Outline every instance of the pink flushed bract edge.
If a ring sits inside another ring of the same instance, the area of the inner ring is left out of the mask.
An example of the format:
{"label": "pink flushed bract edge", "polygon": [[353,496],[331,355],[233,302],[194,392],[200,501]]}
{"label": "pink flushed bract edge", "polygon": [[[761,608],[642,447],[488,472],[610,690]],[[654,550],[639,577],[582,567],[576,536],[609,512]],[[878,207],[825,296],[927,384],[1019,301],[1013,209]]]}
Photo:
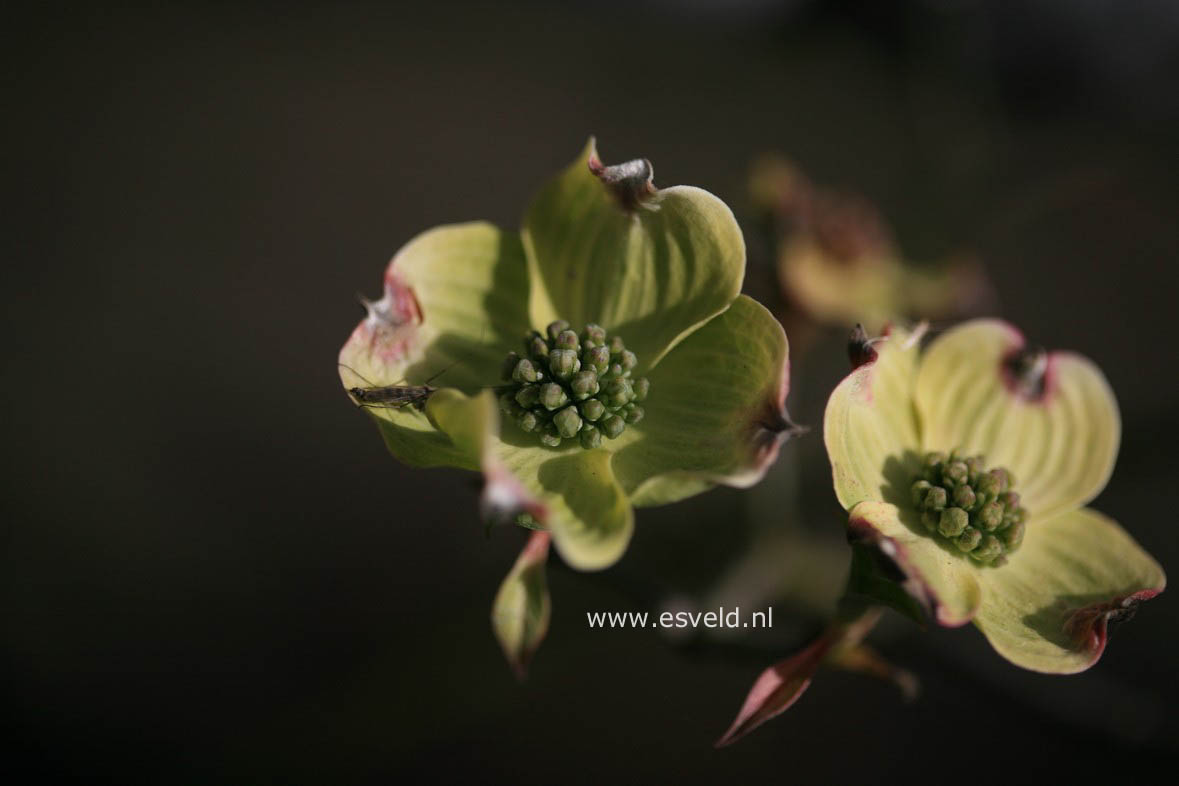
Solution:
{"label": "pink flushed bract edge", "polygon": [[968,615],[959,618],[950,614],[933,589],[916,568],[912,565],[905,547],[894,539],[881,533],[868,521],[862,518],[850,518],[848,526],[848,540],[854,545],[867,545],[875,549],[894,564],[905,579],[901,584],[902,589],[924,609],[929,617],[944,627],[959,627],[971,621],[977,608]]}
{"label": "pink flushed bract edge", "polygon": [[1091,653],[1091,659],[1088,665],[1092,666],[1100,659],[1108,642],[1109,624],[1129,620],[1135,613],[1138,605],[1159,595],[1163,590],[1150,588],[1085,606],[1075,610],[1064,621],[1064,629],[1082,649]]}
{"label": "pink flushed bract edge", "polygon": [[372,361],[388,366],[399,364],[409,357],[423,317],[418,301],[412,289],[401,280],[394,270],[395,259],[390,265],[384,277],[383,297],[377,301],[361,300],[367,311],[366,316],[356,327],[341,351],[341,360],[347,352],[359,349],[367,354]]}

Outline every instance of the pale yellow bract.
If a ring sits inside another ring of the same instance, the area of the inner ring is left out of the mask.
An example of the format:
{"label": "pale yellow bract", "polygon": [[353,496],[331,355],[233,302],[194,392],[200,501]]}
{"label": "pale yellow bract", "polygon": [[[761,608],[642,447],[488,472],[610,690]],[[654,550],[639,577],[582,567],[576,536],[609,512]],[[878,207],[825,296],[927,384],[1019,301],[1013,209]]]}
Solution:
{"label": "pale yellow bract", "polygon": [[[1092,362],[1071,352],[1048,353],[1043,396],[1027,397],[1011,383],[1006,362],[1025,345],[1020,332],[998,320],[975,320],[954,328],[934,340],[924,352],[901,331],[876,344],[878,359],[855,370],[832,393],[825,412],[824,433],[837,498],[847,511],[854,543],[882,551],[904,573],[903,589],[941,625],[954,626],[973,621],[1000,654],[1021,667],[1048,673],[1073,673],[1090,667],[1100,656],[1106,641],[1106,623],[1163,590],[1166,578],[1159,564],[1112,520],[1084,506],[1103,489],[1115,464],[1121,428],[1116,400],[1104,376]],[[1002,567],[980,566],[947,542],[926,535],[907,491],[924,451],[984,454],[989,465],[1010,468],[1029,516],[1024,543]]]}
{"label": "pale yellow bract", "polygon": [[[485,507],[526,511],[550,533],[555,550],[574,568],[592,570],[608,567],[623,555],[633,531],[634,507],[674,502],[720,484],[745,487],[759,480],[791,430],[783,408],[788,385],[788,348],[785,333],[769,311],[740,292],[745,268],[744,240],[730,209],[713,194],[687,185],[657,190],[644,184],[638,204],[623,204],[595,173],[603,171],[592,139],[577,159],[542,188],[526,212],[521,232],[505,231],[483,222],[437,227],[416,237],[396,254],[384,274],[384,297],[373,304],[340,353],[343,386],[420,384],[439,374],[422,412],[410,407],[369,409],[393,455],[412,466],[452,466],[484,472],[486,478]],[[558,318],[580,325],[592,322],[623,338],[640,360],[634,374],[651,380],[645,418],[590,451],[571,440],[556,448],[545,447],[510,421],[501,424],[491,388],[499,383],[504,355],[519,350],[526,334]]]}

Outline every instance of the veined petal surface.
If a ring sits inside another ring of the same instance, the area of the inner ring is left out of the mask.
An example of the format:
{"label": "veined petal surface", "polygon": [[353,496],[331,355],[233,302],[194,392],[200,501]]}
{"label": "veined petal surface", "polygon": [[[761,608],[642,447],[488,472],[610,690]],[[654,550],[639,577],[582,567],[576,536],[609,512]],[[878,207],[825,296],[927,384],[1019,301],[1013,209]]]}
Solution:
{"label": "veined petal surface", "polygon": [[1005,467],[1013,473],[1023,505],[1036,517],[1046,517],[1082,506],[1102,491],[1113,469],[1120,440],[1120,418],[1113,392],[1099,369],[1085,357],[1067,352],[1051,352],[1044,357],[1042,394],[1032,397],[1021,391],[1009,368],[1013,359],[1026,347],[1023,337],[1014,327],[997,320],[974,320],[952,329],[931,343],[921,360],[915,392],[924,449],[984,455],[987,465]]}
{"label": "veined petal surface", "polygon": [[707,320],[727,308],[740,292],[745,266],[744,238],[730,209],[720,199],[697,187],[679,186],[663,189],[631,210],[623,207],[604,183],[590,171],[590,163],[599,160],[592,138],[576,161],[539,191],[526,214],[523,233],[533,284],[530,312],[533,323],[539,326],[560,318],[579,326],[592,321],[621,336],[640,359],[640,372],[653,367],[675,344]]}
{"label": "veined petal surface", "polygon": [[788,343],[781,326],[767,309],[746,296],[740,296],[731,307],[685,339],[649,374],[652,389],[645,404],[646,418],[628,429],[614,444],[614,471],[636,505],[662,504],[690,496],[717,483],[746,488],[759,480],[776,457],[781,443],[797,429],[786,419],[785,402],[789,384]]}

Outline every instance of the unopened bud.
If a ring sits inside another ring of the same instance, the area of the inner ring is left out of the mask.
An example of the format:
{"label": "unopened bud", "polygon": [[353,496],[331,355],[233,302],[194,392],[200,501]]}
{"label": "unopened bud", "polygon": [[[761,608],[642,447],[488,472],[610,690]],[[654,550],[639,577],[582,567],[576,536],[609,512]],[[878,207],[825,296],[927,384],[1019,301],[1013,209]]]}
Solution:
{"label": "unopened bud", "polygon": [[979,455],[965,459],[968,470],[968,482],[972,483],[976,483],[979,477],[985,470],[985,460],[983,456]]}
{"label": "unopened bud", "polygon": [[641,407],[635,406],[631,409],[631,405],[628,405],[627,412],[625,416],[625,421],[629,424],[635,424],[641,421],[645,415],[645,410]]}
{"label": "unopened bud", "polygon": [[650,383],[648,379],[644,377],[636,380],[633,385],[634,396],[634,400],[638,402],[643,402],[647,397],[650,387]]}
{"label": "unopened bud", "polygon": [[602,346],[606,339],[606,330],[599,325],[592,323],[587,324],[583,333],[583,339],[589,341],[594,346]]}
{"label": "unopened bud", "polygon": [[969,523],[969,516],[965,511],[957,507],[950,507],[943,510],[939,519],[938,530],[943,536],[950,538],[955,537],[963,533]]}
{"label": "unopened bud", "polygon": [[566,349],[554,349],[548,354],[549,369],[555,378],[562,381],[568,381],[580,368],[580,362],[575,351]]}
{"label": "unopened bud", "polygon": [[948,464],[944,471],[944,476],[950,480],[956,485],[965,483],[967,481],[969,472],[966,464],[962,461],[953,461]]}
{"label": "unopened bud", "polygon": [[586,449],[594,449],[598,447],[602,444],[602,434],[600,430],[592,425],[587,428],[583,427],[579,435],[581,444]]}
{"label": "unopened bud", "polygon": [[554,424],[549,421],[542,429],[540,433],[540,441],[545,445],[551,447],[558,447],[561,442],[561,437],[557,432]]}
{"label": "unopened bud", "polygon": [[548,343],[539,333],[532,332],[525,342],[525,349],[528,355],[534,359],[546,359],[551,348]]}
{"label": "unopened bud", "polygon": [[976,496],[973,490],[969,485],[963,484],[955,488],[952,495],[954,504],[968,512],[972,510],[976,501]]}
{"label": "unopened bud", "polygon": [[942,466],[946,458],[944,453],[936,452],[932,452],[925,455],[922,462],[922,476],[928,481],[935,484],[941,484]]}
{"label": "unopened bud", "polygon": [[615,408],[623,406],[629,402],[633,395],[633,390],[628,380],[620,378],[610,380],[605,386],[604,391],[606,398],[606,403],[610,406]]}
{"label": "unopened bud", "polygon": [[1013,523],[1008,527],[999,533],[999,537],[1003,544],[1009,552],[1018,549],[1022,542],[1025,534],[1026,525],[1023,521]]}
{"label": "unopened bud", "polygon": [[540,386],[533,384],[526,384],[517,391],[515,397],[516,402],[522,407],[527,408],[532,408],[539,402],[540,396]]}
{"label": "unopened bud", "polygon": [[1004,513],[1001,527],[1007,527],[1017,523],[1023,523],[1026,518],[1026,509],[1022,508],[1014,508],[1016,509],[1007,508]]}
{"label": "unopened bud", "polygon": [[1003,516],[1003,507],[1001,503],[995,502],[988,502],[978,511],[977,518],[978,525],[987,532],[992,532],[998,528],[1002,522]]}
{"label": "unopened bud", "polygon": [[568,403],[568,397],[563,388],[559,385],[555,383],[546,383],[540,386],[540,402],[544,407],[550,411],[556,410]]}
{"label": "unopened bud", "polygon": [[969,526],[955,539],[955,543],[959,549],[965,552],[969,552],[976,548],[983,536],[982,532],[974,527]]}
{"label": "unopened bud", "polygon": [[532,361],[526,358],[521,358],[517,363],[512,374],[512,379],[518,383],[529,383],[536,382],[538,378],[537,370]]}
{"label": "unopened bud", "polygon": [[533,412],[524,412],[518,417],[517,422],[521,429],[526,432],[533,432],[540,424],[540,420]]}
{"label": "unopened bud", "polygon": [[579,407],[582,416],[588,421],[597,421],[605,413],[606,407],[601,401],[595,398],[591,398],[581,403]]}
{"label": "unopened bud", "polygon": [[571,330],[567,329],[560,332],[555,339],[555,344],[556,348],[577,351],[580,347],[580,341],[576,333]]}
{"label": "unopened bud", "polygon": [[910,494],[912,503],[919,508],[923,505],[924,499],[928,491],[932,486],[928,481],[921,479],[913,483],[910,490]]}
{"label": "unopened bud", "polygon": [[632,370],[637,364],[637,357],[631,350],[624,350],[620,355],[619,362],[624,372]]}
{"label": "unopened bud", "polygon": [[1002,491],[1000,478],[992,471],[982,474],[979,478],[976,485],[976,492],[989,500],[995,500]]}
{"label": "unopened bud", "polygon": [[560,333],[566,330],[570,327],[570,323],[564,320],[556,320],[549,324],[546,329],[549,339],[555,341]]}
{"label": "unopened bud", "polygon": [[617,415],[610,415],[601,422],[600,427],[605,436],[611,439],[615,438],[622,434],[625,429],[625,423],[623,419]]}
{"label": "unopened bud", "polygon": [[593,371],[599,375],[604,373],[608,370],[610,363],[610,357],[608,348],[604,346],[597,346],[590,350],[583,352],[582,359],[583,367]]}
{"label": "unopened bud", "polygon": [[599,386],[596,374],[591,370],[582,370],[573,376],[570,382],[570,389],[573,395],[574,400],[581,401],[599,392]]}
{"label": "unopened bud", "polygon": [[946,490],[939,486],[932,486],[926,494],[923,506],[927,510],[936,511],[940,511],[945,508],[948,500]]}
{"label": "unopened bud", "polygon": [[559,411],[553,418],[553,422],[556,427],[559,434],[565,438],[571,438],[576,437],[582,426],[582,420],[577,411],[576,407],[570,406]]}
{"label": "unopened bud", "polygon": [[1003,544],[993,535],[985,535],[979,544],[974,550],[969,553],[971,557],[983,563],[990,563],[996,560],[1003,552]]}

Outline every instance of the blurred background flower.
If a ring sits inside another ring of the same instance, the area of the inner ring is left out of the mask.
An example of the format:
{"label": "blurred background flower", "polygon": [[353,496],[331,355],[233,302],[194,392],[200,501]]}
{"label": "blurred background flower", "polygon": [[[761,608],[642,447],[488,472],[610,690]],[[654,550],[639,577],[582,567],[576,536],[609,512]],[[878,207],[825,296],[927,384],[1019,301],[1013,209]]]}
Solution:
{"label": "blurred background flower", "polygon": [[978,258],[965,251],[935,264],[913,264],[904,258],[882,214],[872,203],[860,195],[817,187],[795,166],[780,155],[769,154],[756,161],[750,178],[750,195],[756,221],[771,233],[786,322],[807,331],[806,319],[824,325],[848,327],[861,322],[873,331],[894,320],[942,320],[983,311],[995,300]]}

